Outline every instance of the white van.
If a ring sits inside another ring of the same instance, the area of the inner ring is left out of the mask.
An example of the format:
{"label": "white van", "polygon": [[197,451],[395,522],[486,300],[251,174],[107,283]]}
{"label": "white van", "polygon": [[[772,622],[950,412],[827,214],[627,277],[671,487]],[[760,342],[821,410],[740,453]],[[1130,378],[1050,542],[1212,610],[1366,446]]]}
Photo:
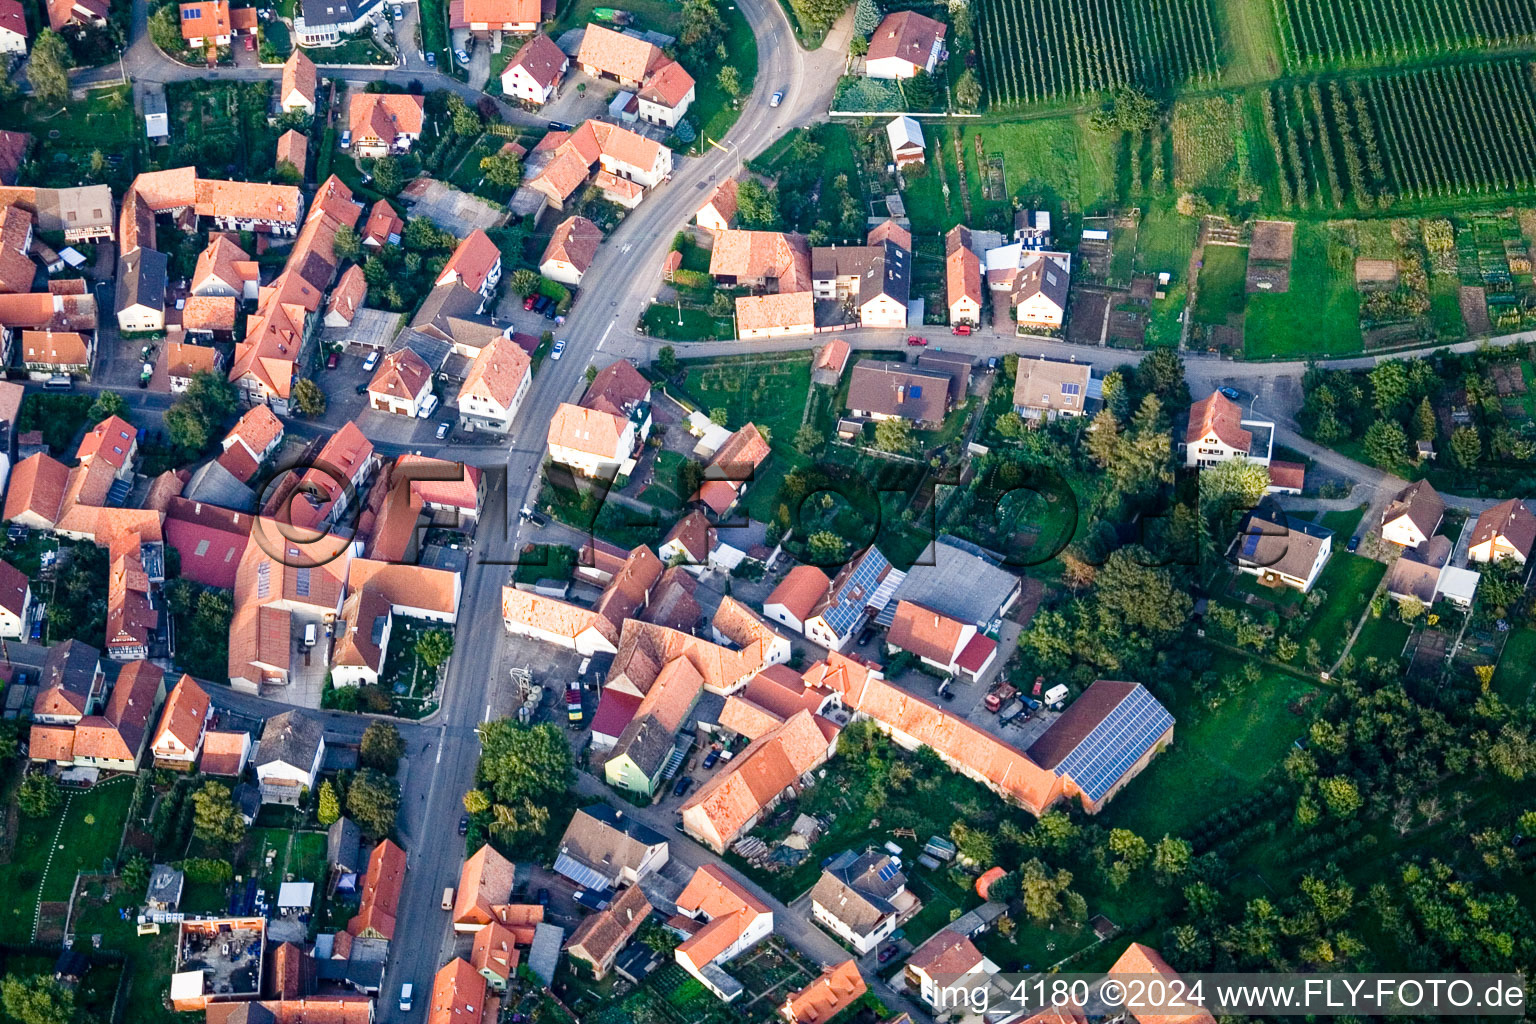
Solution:
{"label": "white van", "polygon": [[304,645],[306,648],[315,646],[317,636],[317,629],[316,624],[312,623],[305,626],[304,639]]}
{"label": "white van", "polygon": [[454,906],[454,897],[455,893],[453,887],[446,887],[443,892],[441,905],[443,910],[452,910]]}
{"label": "white van", "polygon": [[409,1013],[412,1009],[413,983],[408,982],[403,984],[400,991],[399,1008],[401,1013]]}
{"label": "white van", "polygon": [[429,394],[426,397],[422,406],[417,415],[420,418],[424,419],[429,418],[439,405],[439,400],[435,394]]}

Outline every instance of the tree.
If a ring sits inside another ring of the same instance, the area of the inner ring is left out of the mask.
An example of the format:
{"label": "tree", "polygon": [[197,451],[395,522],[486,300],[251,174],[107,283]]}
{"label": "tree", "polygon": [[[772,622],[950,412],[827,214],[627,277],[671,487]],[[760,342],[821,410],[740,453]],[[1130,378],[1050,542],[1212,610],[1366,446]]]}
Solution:
{"label": "tree", "polygon": [[825,530],[810,533],[806,541],[809,558],[813,563],[821,565],[831,565],[840,564],[845,558],[848,542],[838,534]]}
{"label": "tree", "polygon": [[971,68],[966,68],[957,79],[953,91],[954,97],[958,105],[965,110],[975,110],[980,106],[982,98],[982,91],[976,73]]}
{"label": "tree", "polygon": [[369,835],[386,836],[393,830],[399,806],[399,787],[395,781],[375,769],[362,768],[354,775],[347,792],[347,812]]}
{"label": "tree", "polygon": [[323,826],[328,827],[340,819],[341,815],[340,801],[335,788],[330,779],[323,779],[318,792],[317,803],[317,820]]}
{"label": "tree", "polygon": [[1437,433],[1437,420],[1427,395],[1420,402],[1415,414],[1416,440],[1432,441]]}
{"label": "tree", "polygon": [[1073,875],[1064,869],[1053,873],[1040,859],[1036,858],[1024,863],[1020,870],[1020,892],[1025,912],[1037,923],[1044,924],[1056,919],[1062,911],[1061,895],[1071,884]]}
{"label": "tree", "polygon": [[793,440],[795,448],[805,454],[810,454],[822,445],[825,439],[821,432],[812,423],[804,423],[797,431]]}
{"label": "tree", "polygon": [[1135,374],[1137,383],[1143,388],[1153,392],[1166,402],[1178,403],[1188,393],[1185,381],[1185,368],[1181,358],[1173,348],[1159,348],[1151,351],[1136,367]]}
{"label": "tree", "polygon": [[1151,856],[1151,850],[1145,839],[1128,829],[1116,828],[1110,831],[1107,842],[1109,851],[1132,870],[1142,867]]}
{"label": "tree", "polygon": [[695,53],[706,52],[720,43],[725,33],[725,27],[715,0],[684,0],[681,11],[682,30],[679,37],[682,45]]}
{"label": "tree", "polygon": [[726,291],[717,290],[712,294],[710,309],[710,314],[717,318],[723,318],[731,316],[735,308],[734,300]]}
{"label": "tree", "polygon": [[40,772],[35,772],[26,776],[18,788],[17,793],[18,808],[23,815],[32,818],[42,818],[52,816],[62,804],[62,796],[57,783],[52,777]]}
{"label": "tree", "polygon": [[814,31],[820,31],[830,27],[842,14],[846,8],[846,0],[792,0],[791,5],[798,19],[804,27]]}
{"label": "tree", "polygon": [[712,424],[719,426],[724,426],[728,421],[728,411],[722,407],[712,407],[709,412],[709,418]]}
{"label": "tree", "polygon": [[721,67],[717,74],[717,83],[720,89],[724,92],[733,100],[739,98],[741,91],[740,73],[734,65],[726,64]]}
{"label": "tree", "polygon": [[1401,361],[1390,360],[1380,364],[1369,374],[1375,410],[1382,417],[1396,417],[1408,400],[1410,387],[1406,366]]}
{"label": "tree", "polygon": [[482,158],[480,165],[480,169],[486,180],[499,186],[510,189],[518,187],[522,180],[522,162],[513,153],[498,153]]}
{"label": "tree", "polygon": [[478,770],[478,780],[500,804],[513,804],[525,798],[539,804],[549,804],[564,796],[574,782],[574,766],[569,744],[563,731],[552,725],[525,726],[511,719],[500,719],[481,727],[482,752]]}
{"label": "tree", "polygon": [[1401,463],[1405,455],[1407,447],[1407,439],[1401,427],[1394,421],[1386,419],[1378,419],[1367,430],[1363,439],[1363,447],[1366,455],[1377,465],[1388,468],[1394,467]]}
{"label": "tree", "polygon": [[1123,87],[1116,90],[1106,101],[1104,106],[1090,115],[1088,123],[1092,130],[1104,132],[1119,131],[1137,133],[1148,131],[1155,125],[1161,113],[1158,103],[1139,87]]}
{"label": "tree", "polygon": [[1193,850],[1192,846],[1188,841],[1166,834],[1156,844],[1153,857],[1152,866],[1154,873],[1164,885],[1170,885],[1189,870],[1192,862]]}
{"label": "tree", "polygon": [[677,372],[678,364],[675,349],[670,344],[660,348],[657,352],[655,361],[657,370],[665,377],[671,377]]}
{"label": "tree", "polygon": [[483,789],[472,789],[465,792],[462,803],[467,813],[474,815],[482,814],[489,810],[491,805],[490,798]]}
{"label": "tree", "polygon": [[337,226],[333,239],[333,252],[340,261],[358,261],[362,253],[360,240],[356,229],[350,225],[344,223]]}
{"label": "tree", "polygon": [[392,775],[397,771],[399,759],[405,754],[405,743],[399,731],[392,723],[374,720],[365,730],[360,740],[359,753],[359,764]]}
{"label": "tree", "polygon": [[451,632],[441,629],[434,629],[423,632],[415,643],[415,653],[431,668],[436,669],[448,660],[454,650],[454,638]]}
{"label": "tree", "polygon": [[88,416],[92,422],[99,422],[113,416],[124,416],[127,412],[127,406],[125,401],[119,393],[111,390],[104,390],[99,392],[89,411]]}
{"label": "tree", "polygon": [[1318,790],[1329,813],[1338,818],[1350,818],[1362,807],[1363,801],[1355,782],[1343,776],[1333,776],[1317,780]]}
{"label": "tree", "polygon": [[951,824],[950,837],[955,844],[959,855],[969,862],[980,865],[992,865],[995,852],[993,836],[983,829],[973,827],[962,821],[958,820]]}
{"label": "tree", "polygon": [[876,30],[882,19],[882,12],[875,0],[858,0],[855,10],[854,19],[854,29],[858,34],[867,38]]}
{"label": "tree", "polygon": [[521,268],[513,272],[510,278],[510,284],[514,292],[525,299],[535,293],[539,288],[541,281],[540,275],[531,269]]}
{"label": "tree", "polygon": [[874,446],[883,451],[898,454],[906,453],[912,449],[913,441],[910,421],[900,417],[891,417],[876,422]]}
{"label": "tree", "polygon": [[158,8],[149,16],[148,25],[150,36],[156,47],[167,52],[175,54],[183,50],[185,44],[181,34],[178,6],[168,4]]}
{"label": "tree", "polygon": [[469,136],[478,135],[483,129],[484,125],[482,119],[476,110],[470,107],[458,96],[454,95],[449,98],[447,105],[452,131],[461,136]]}
{"label": "tree", "polygon": [[748,177],[739,182],[737,192],[737,215],[742,227],[746,229],[772,229],[779,225],[779,212],[775,199],[761,182],[754,178]]}
{"label": "tree", "polygon": [[199,839],[213,843],[237,843],[244,837],[246,829],[245,821],[233,800],[230,788],[222,783],[209,781],[192,794],[193,813],[193,834]]}
{"label": "tree", "polygon": [[119,875],[123,885],[129,892],[135,893],[144,891],[148,883],[151,871],[150,861],[141,853],[134,853],[124,864],[120,870]]}
{"label": "tree", "polygon": [[1458,426],[1452,433],[1450,439],[1451,452],[1457,464],[1465,469],[1473,469],[1481,458],[1482,450],[1481,438],[1477,427],[1473,425]]}
{"label": "tree", "polygon": [[1198,502],[1202,549],[1208,554],[1213,553],[1216,546],[1225,543],[1237,525],[1241,513],[1256,506],[1269,485],[1269,472],[1265,465],[1237,457],[1200,471],[1198,479]]}
{"label": "tree", "polygon": [[389,197],[398,194],[405,182],[404,173],[398,158],[390,156],[377,159],[373,168],[373,184],[378,191]]}
{"label": "tree", "polygon": [[26,976],[8,975],[0,983],[0,1004],[7,1016],[19,1024],[71,1024],[75,1017],[74,992],[45,975]]}
{"label": "tree", "polygon": [[172,444],[189,451],[200,452],[208,445],[210,438],[208,427],[190,406],[177,402],[165,414],[163,419],[167,435]]}
{"label": "tree", "polygon": [[327,405],[325,393],[316,382],[307,378],[301,378],[294,382],[292,393],[295,407],[300,414],[312,418],[324,416]]}
{"label": "tree", "polygon": [[69,90],[68,71],[73,65],[68,45],[60,35],[48,28],[41,29],[33,43],[31,55],[27,69],[27,77],[36,98],[45,105],[66,104],[69,100]]}
{"label": "tree", "polygon": [[930,109],[935,102],[937,87],[931,75],[920,67],[911,78],[897,80],[902,90],[908,109],[922,111]]}

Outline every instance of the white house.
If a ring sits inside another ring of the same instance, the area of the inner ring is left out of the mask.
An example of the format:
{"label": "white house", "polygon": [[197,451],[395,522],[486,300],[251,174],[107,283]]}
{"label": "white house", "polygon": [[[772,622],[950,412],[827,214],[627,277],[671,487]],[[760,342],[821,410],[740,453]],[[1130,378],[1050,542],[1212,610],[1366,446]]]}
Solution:
{"label": "white house", "polygon": [[315,112],[316,91],[318,80],[316,65],[296,46],[283,66],[279,92],[279,106],[286,112],[297,112],[312,116]]}
{"label": "white house", "polygon": [[579,286],[595,257],[603,238],[601,229],[591,221],[581,216],[571,216],[562,221],[555,229],[542,255],[539,269],[541,276],[572,286]]}
{"label": "white house", "polygon": [[367,389],[369,408],[402,416],[415,417],[419,415],[432,391],[432,370],[420,356],[409,348],[401,348],[383,357]]}
{"label": "white house", "polygon": [[909,164],[925,162],[925,141],[920,123],[910,116],[902,115],[891,120],[885,127],[893,162],[898,169]]}
{"label": "white house", "polygon": [[539,105],[549,102],[556,94],[560,83],[569,66],[569,59],[549,37],[537,32],[527,40],[514,56],[501,75],[502,90],[508,97]]}
{"label": "white house", "polygon": [[1428,480],[1420,480],[1410,485],[1397,494],[1382,514],[1381,531],[1383,539],[1406,548],[1416,548],[1433,536],[1443,517],[1445,504]]}
{"label": "white house", "polygon": [[483,429],[503,433],[508,432],[531,385],[531,360],[519,345],[504,334],[482,348],[472,363],[456,400],[465,430]]}
{"label": "white house", "polygon": [[639,118],[646,122],[667,127],[675,127],[686,114],[696,96],[695,81],[682,65],[674,61],[663,65],[649,75],[636,94]]}
{"label": "white house", "polygon": [[502,263],[500,250],[482,229],[477,228],[464,238],[459,244],[434,283],[436,287],[456,282],[477,293],[484,299],[490,299],[502,275]]}
{"label": "white house", "polygon": [[906,877],[900,869],[902,865],[881,848],[860,854],[848,850],[832,858],[825,866],[810,894],[813,919],[854,949],[861,956],[871,952],[921,905],[906,889]]}
{"label": "white house", "polygon": [[792,569],[771,593],[763,604],[763,616],[804,634],[807,621],[826,597],[831,586],[831,580],[819,567],[801,564]]}
{"label": "white house", "polygon": [[325,749],[324,728],[320,719],[303,710],[292,710],[267,718],[253,758],[263,803],[297,805],[305,792],[316,785]]}
{"label": "white house", "polygon": [[676,946],[675,961],[720,999],[730,1002],[743,992],[742,986],[719,966],[747,951],[773,932],[773,912],[726,872],[724,867],[706,863],[698,869],[676,901],[678,913],[703,925]]}
{"label": "white house", "polygon": [[166,701],[151,746],[151,753],[157,765],[191,771],[202,751],[206,727],[213,714],[213,708],[207,693],[188,675],[183,675]]}
{"label": "white house", "polygon": [[1304,593],[1309,593],[1331,555],[1332,532],[1313,523],[1289,517],[1272,502],[1266,501],[1245,516],[1228,550],[1228,557],[1239,571],[1254,576],[1268,586],[1286,586]]}
{"label": "white house", "polygon": [[27,42],[28,36],[24,9],[19,0],[0,0],[0,53],[26,54],[28,46]]}
{"label": "white house", "polygon": [[995,975],[1001,969],[981,953],[968,937],[947,927],[935,933],[912,953],[905,963],[905,978],[907,990],[916,990],[922,1000],[931,1007],[939,1008],[944,994],[966,976],[978,974]]}
{"label": "white house", "polygon": [[8,563],[0,560],[0,637],[22,638],[27,625],[32,602],[29,579],[25,574]]}
{"label": "white house", "polygon": [[871,36],[865,62],[865,72],[868,77],[891,80],[914,77],[919,71],[933,72],[942,54],[946,28],[943,23],[912,11],[899,11],[886,16]]}
{"label": "white house", "polygon": [[634,470],[637,429],[634,419],[563,402],[557,409],[548,431],[548,451],[552,461],[569,466],[573,471],[589,477],[626,477]]}
{"label": "white house", "polygon": [[1274,423],[1267,421],[1243,419],[1238,405],[1219,391],[1215,391],[1191,406],[1184,436],[1179,446],[1186,468],[1204,468],[1239,457],[1267,466],[1271,460]]}

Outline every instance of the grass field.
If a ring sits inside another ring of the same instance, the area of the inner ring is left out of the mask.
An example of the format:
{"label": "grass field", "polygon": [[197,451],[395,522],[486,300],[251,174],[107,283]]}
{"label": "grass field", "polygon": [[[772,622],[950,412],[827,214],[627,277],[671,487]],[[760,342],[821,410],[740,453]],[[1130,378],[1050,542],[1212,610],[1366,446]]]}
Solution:
{"label": "grass field", "polygon": [[1366,658],[1375,657],[1382,660],[1400,657],[1412,629],[1397,617],[1392,607],[1388,607],[1380,617],[1367,620],[1350,652],[1356,663],[1362,663]]}
{"label": "grass field", "polygon": [[1312,639],[1318,640],[1324,665],[1330,664],[1341,652],[1344,644],[1386,571],[1386,566],[1374,560],[1342,551],[1337,536],[1333,554],[1314,586],[1314,592],[1323,591],[1326,597],[1310,614],[1310,621],[1299,639],[1304,649]]}
{"label": "grass field", "polygon": [[1512,707],[1520,707],[1531,701],[1536,683],[1536,629],[1524,628],[1512,632],[1505,643],[1492,684],[1499,697]]}
{"label": "grass field", "polygon": [[1355,509],[1337,510],[1324,512],[1319,520],[1320,524],[1335,532],[1335,544],[1342,544],[1357,528],[1368,506],[1363,505]]}
{"label": "grass field", "polygon": [[1247,247],[1227,245],[1206,245],[1203,250],[1203,264],[1200,269],[1194,316],[1197,321],[1208,324],[1225,325],[1231,315],[1243,313],[1245,296],[1244,290],[1248,253]]}
{"label": "grass field", "polygon": [[719,407],[726,410],[727,427],[734,430],[750,422],[769,431],[771,440],[788,443],[800,425],[806,396],[810,386],[811,353],[791,353],[780,357],[734,357],[697,361],[681,360],[685,369],[684,392],[706,412]]}
{"label": "grass field", "polygon": [[1354,287],[1352,250],[1333,237],[1328,226],[1304,221],[1297,224],[1289,290],[1286,294],[1254,294],[1248,298],[1244,332],[1244,354],[1249,358],[1295,358],[1309,354],[1339,355],[1357,352],[1363,347],[1359,323],[1359,294]]}

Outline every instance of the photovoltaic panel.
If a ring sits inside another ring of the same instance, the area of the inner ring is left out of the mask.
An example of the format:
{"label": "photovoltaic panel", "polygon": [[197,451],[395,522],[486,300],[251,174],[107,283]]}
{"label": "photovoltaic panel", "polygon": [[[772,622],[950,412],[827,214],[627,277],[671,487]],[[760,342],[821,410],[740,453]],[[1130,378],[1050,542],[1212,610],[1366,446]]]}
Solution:
{"label": "photovoltaic panel", "polygon": [[1057,776],[1068,776],[1092,800],[1100,800],[1174,723],[1174,718],[1143,686],[1139,685],[1100,722],[1054,769]]}

